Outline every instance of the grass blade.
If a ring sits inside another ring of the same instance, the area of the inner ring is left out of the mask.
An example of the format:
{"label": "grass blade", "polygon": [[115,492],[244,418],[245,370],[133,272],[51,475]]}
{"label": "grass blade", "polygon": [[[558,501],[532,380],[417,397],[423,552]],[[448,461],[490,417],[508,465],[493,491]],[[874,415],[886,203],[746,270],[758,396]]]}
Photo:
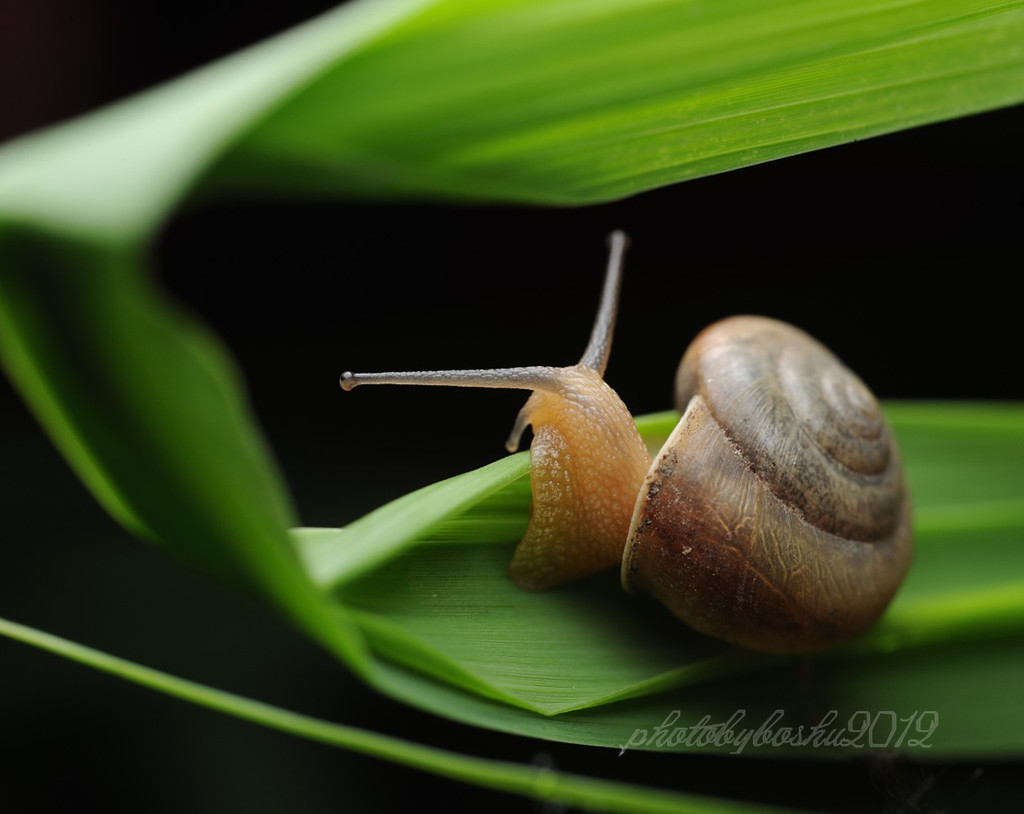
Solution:
{"label": "grass blade", "polygon": [[528,766],[458,754],[356,728],[328,722],[222,691],[140,665],[1,618],[0,634],[182,700],[293,735],[486,788],[519,794],[553,803],[576,806],[586,810],[617,812],[708,812],[712,814],[753,814],[784,811],[778,808],[665,791],[558,772],[553,769]]}

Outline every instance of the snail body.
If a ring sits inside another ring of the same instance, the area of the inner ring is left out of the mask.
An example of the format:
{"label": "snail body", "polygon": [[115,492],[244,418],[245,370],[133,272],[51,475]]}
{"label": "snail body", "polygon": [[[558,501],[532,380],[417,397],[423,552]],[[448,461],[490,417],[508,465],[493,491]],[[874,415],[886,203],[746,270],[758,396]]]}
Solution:
{"label": "snail body", "polygon": [[772,652],[798,652],[830,646],[864,630],[883,613],[905,576],[912,558],[911,509],[898,449],[877,402],[863,383],[823,346],[794,326],[763,317],[732,317],[705,328],[689,346],[677,371],[675,400],[682,417],[653,462],[625,405],[603,380],[618,302],[625,237],[620,231],[611,235],[611,253],[601,304],[588,348],[575,366],[342,375],[342,388],[378,383],[525,388],[533,392],[516,420],[506,448],[514,452],[527,425],[534,429],[531,457],[532,510],[529,525],[509,564],[509,577],[524,590],[542,590],[618,565],[625,590],[649,593],[692,628],[750,649]]}

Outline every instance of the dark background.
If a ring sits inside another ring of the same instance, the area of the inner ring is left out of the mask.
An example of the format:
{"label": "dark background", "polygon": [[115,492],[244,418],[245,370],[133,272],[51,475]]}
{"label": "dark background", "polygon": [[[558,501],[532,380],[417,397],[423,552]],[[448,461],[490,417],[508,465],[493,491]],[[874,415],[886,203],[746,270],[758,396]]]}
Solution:
{"label": "dark background", "polygon": [[[827,343],[883,398],[1024,399],[1019,337],[1024,109],[1016,108],[945,123],[687,183],[607,205],[576,209],[226,201],[191,207],[170,224],[153,251],[161,286],[216,328],[244,371],[252,402],[307,525],[342,525],[400,493],[497,458],[524,394],[509,392],[379,388],[343,394],[335,381],[342,370],[572,363],[585,346],[604,263],[606,232],[623,227],[633,239],[609,380],[637,414],[668,408],[673,370],[688,340],[709,321],[735,312],[762,313],[796,322]],[[184,676],[309,713],[463,751],[685,789],[840,811],[983,810],[1012,793],[1013,767],[990,762],[805,764],[751,759],[650,755],[617,760],[612,753],[495,735],[440,721],[378,698],[264,607],[134,541],[105,516],[76,480],[5,381],[0,382],[1,490],[0,615]],[[434,798],[450,806],[515,811],[541,808],[519,798],[476,790],[236,722],[7,641],[0,641],[0,790],[18,811],[334,811],[347,806],[399,811]],[[332,5],[326,2],[258,3],[212,11],[199,3],[19,2],[0,9],[0,135],[4,139],[82,112],[221,56]]]}

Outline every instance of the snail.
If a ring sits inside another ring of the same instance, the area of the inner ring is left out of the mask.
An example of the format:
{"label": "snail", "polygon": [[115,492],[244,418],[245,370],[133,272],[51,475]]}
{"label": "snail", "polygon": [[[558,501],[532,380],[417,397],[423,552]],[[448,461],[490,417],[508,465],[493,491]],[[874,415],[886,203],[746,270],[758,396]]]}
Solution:
{"label": "snail", "polygon": [[764,316],[732,316],[703,329],[686,350],[677,372],[675,398],[681,419],[653,462],[626,407],[603,379],[612,343],[627,237],[618,231],[609,236],[610,252],[601,303],[588,345],[579,363],[572,366],[341,375],[344,390],[363,384],[435,385],[532,389],[505,446],[514,452],[527,425],[534,427],[530,472],[533,503],[529,524],[509,563],[508,574],[519,587],[536,592],[618,565],[626,592],[648,592],[693,629],[753,650],[780,653],[816,650],[845,640],[867,629],[885,610],[908,571],[912,557],[911,506],[896,441],[872,393],[828,350],[800,329]]}

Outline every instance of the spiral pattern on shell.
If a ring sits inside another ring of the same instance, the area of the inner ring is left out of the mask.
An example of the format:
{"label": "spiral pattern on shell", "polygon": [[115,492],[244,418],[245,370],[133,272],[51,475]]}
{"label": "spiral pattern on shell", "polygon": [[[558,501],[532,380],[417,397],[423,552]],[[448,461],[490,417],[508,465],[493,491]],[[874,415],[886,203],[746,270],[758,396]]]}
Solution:
{"label": "spiral pattern on shell", "polygon": [[900,466],[894,460],[894,442],[879,405],[864,383],[821,344],[792,325],[761,317],[735,317],[710,326],[696,338],[684,356],[677,375],[676,406],[683,413],[694,395],[702,394],[712,414],[741,453],[749,460],[753,472],[782,500],[800,511],[810,523],[828,532],[859,541],[879,540],[893,531],[902,498]]}
{"label": "spiral pattern on shell", "polygon": [[905,575],[911,559],[910,505],[897,446],[880,408],[869,389],[825,347],[795,327],[763,317],[734,317],[706,328],[687,349],[677,375],[676,403],[685,416],[653,465],[637,502],[621,570],[625,588],[650,592],[693,628],[758,650],[795,651],[826,646],[863,630],[883,612]]}

